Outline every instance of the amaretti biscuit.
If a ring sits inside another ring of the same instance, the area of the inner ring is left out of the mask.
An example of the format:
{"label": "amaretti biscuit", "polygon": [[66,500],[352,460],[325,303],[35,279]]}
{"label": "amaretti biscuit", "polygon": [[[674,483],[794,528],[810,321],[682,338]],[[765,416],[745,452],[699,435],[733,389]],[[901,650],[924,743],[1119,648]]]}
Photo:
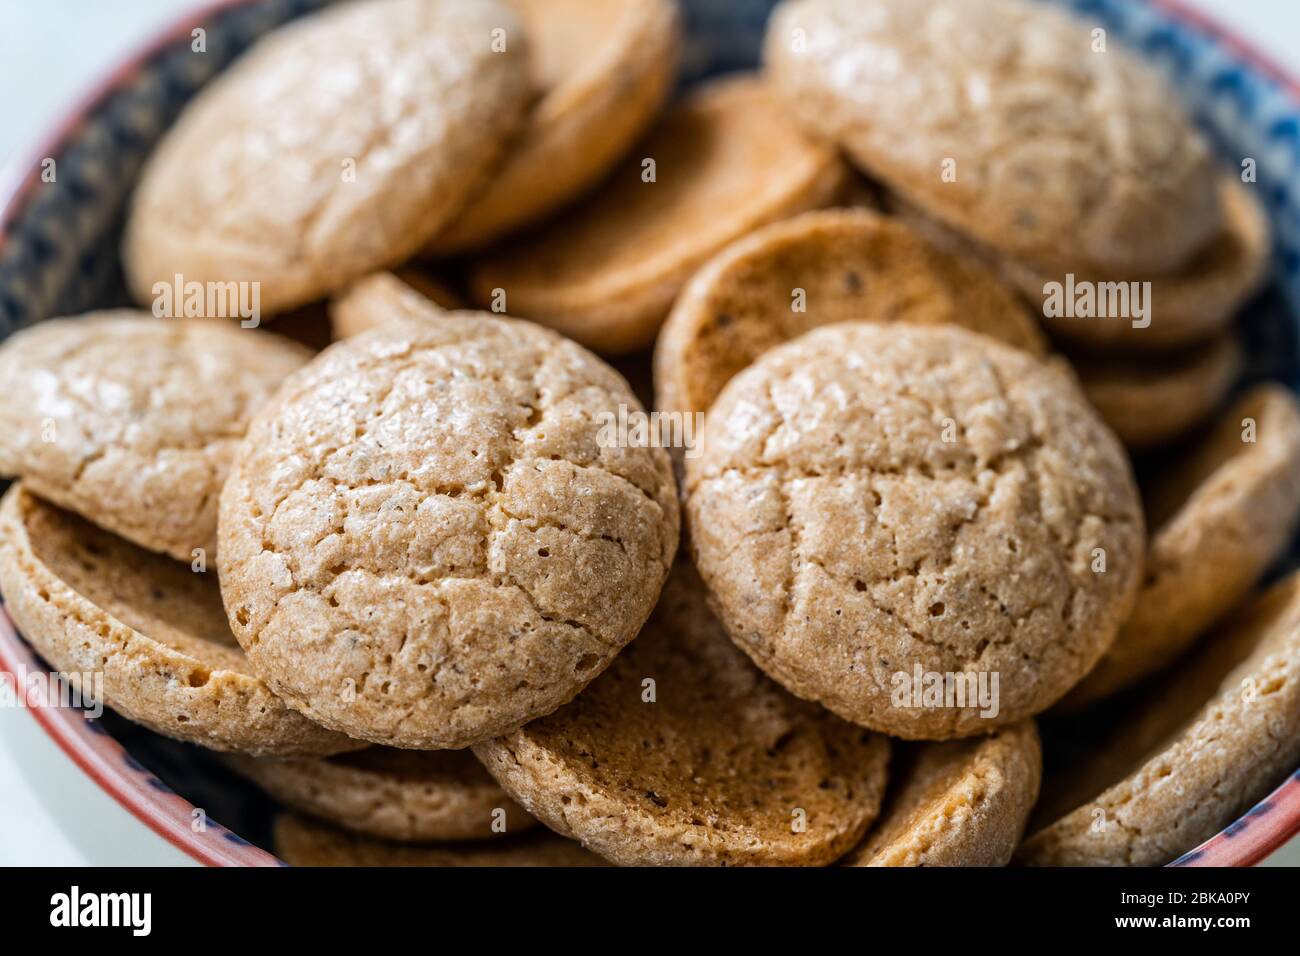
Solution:
{"label": "amaretti biscuit", "polygon": [[1235,336],[1227,334],[1211,342],[1173,353],[1119,355],[1100,353],[1070,355],[1087,399],[1127,447],[1136,451],[1170,443],[1210,417],[1230,394],[1245,365],[1243,355]]}
{"label": "amaretti biscuit", "polygon": [[418,842],[481,839],[499,834],[522,832],[537,822],[510,800],[469,751],[414,751],[372,747],[323,759],[279,759],[230,755],[226,764],[289,807],[355,832],[389,840]]}
{"label": "amaretti biscuit", "polygon": [[453,311],[465,308],[458,296],[443,284],[427,274],[410,269],[399,269],[392,272],[376,273],[358,280],[343,290],[330,301],[328,310],[332,334],[335,341],[354,336],[393,319],[405,317],[428,318],[431,313],[430,306]]}
{"label": "amaretti biscuit", "polygon": [[[0,503],[0,590],[17,627],[51,667],[92,695],[102,693],[105,706],[159,733],[217,750],[264,755],[332,754],[359,747],[359,743],[318,726],[284,705],[253,673],[229,630],[212,568],[202,572],[141,549],[27,493],[22,484],[14,484]],[[84,675],[95,675],[86,687]]]}
{"label": "amaretti biscuit", "polygon": [[281,337],[216,320],[164,319],[128,309],[44,321],[10,337],[0,348],[0,474],[23,478],[27,490],[74,512],[144,548],[190,562],[198,549],[212,562],[216,545],[217,499],[236,447],[250,418],[289,374],[304,365],[311,354]]}
{"label": "amaretti biscuit", "polygon": [[655,346],[656,405],[661,409],[705,412],[728,380],[768,349],[822,325],[858,320],[886,323],[957,324],[1040,355],[1047,351],[1046,340],[1018,298],[977,261],[940,251],[900,222],[867,209],[832,209],[806,213],[759,229],[725,248],[694,276],[678,298]]}
{"label": "amaretti biscuit", "polygon": [[455,217],[490,173],[508,139],[520,128],[531,94],[525,34],[510,6],[501,0],[357,0],[305,16],[269,34],[193,99],[151,156],[130,206],[123,253],[130,289],[139,302],[151,301],[153,283],[183,276],[185,281],[258,283],[261,307],[269,315],[316,299],[362,275],[406,260]]}
{"label": "amaretti biscuit", "polygon": [[999,729],[989,736],[956,741],[922,743],[894,759],[890,787],[881,819],[864,842],[841,862],[848,866],[1004,866],[1010,861],[1038,795],[1042,772],[1041,745],[1032,719]]}
{"label": "amaretti biscuit", "polygon": [[855,845],[879,811],[890,747],[885,739],[795,698],[770,681],[737,650],[708,609],[702,583],[688,564],[678,563],[644,632],[572,704],[505,737],[476,745],[475,752],[506,791],[551,828],[622,865],[827,865]]}
{"label": "amaretti biscuit", "polygon": [[730,242],[761,225],[831,203],[847,180],[847,170],[832,147],[807,138],[791,121],[775,94],[757,76],[735,75],[699,87],[671,110],[603,187],[577,207],[522,242],[474,265],[470,291],[477,305],[543,322],[598,352],[627,353],[650,345],[682,286],[705,261]]}
{"label": "amaretti biscuit", "polygon": [[591,867],[607,865],[601,858],[585,850],[578,844],[541,828],[518,837],[495,837],[489,840],[458,844],[405,844],[373,839],[293,815],[277,817],[274,827],[273,844],[277,855],[292,866],[309,867]]}
{"label": "amaretti biscuit", "polygon": [[1181,456],[1170,462],[1148,492],[1148,511],[1153,529],[1143,584],[1134,611],[1094,670],[1062,703],[1073,708],[1114,692],[1167,665],[1225,613],[1243,599],[1290,542],[1300,516],[1300,406],[1291,392],[1275,384],[1255,387],[1224,412],[1212,430]]}
{"label": "amaretti biscuit", "polygon": [[221,587],[233,630],[260,675],[293,707],[322,724],[371,742],[414,749],[456,749],[512,730],[568,702],[633,638],[652,610],[678,544],[678,504],[670,461],[664,449],[601,439],[605,420],[641,407],[621,378],[591,353],[540,326],[473,313],[430,311],[435,321],[399,319],[330,347],[287,383],[255,419],[220,496]]}
{"label": "amaretti biscuit", "polygon": [[932,0],[921,7],[909,0],[787,0],[772,14],[764,50],[765,72],[805,125],[839,144],[861,168],[925,211],[1006,256],[1051,269],[1160,272],[1177,270],[1217,234],[1222,219],[1210,150],[1157,70],[1112,42],[1101,51],[1090,25],[1048,5],[1017,0]]}
{"label": "amaretti biscuit", "polygon": [[769,351],[725,386],[706,418],[702,454],[686,460],[690,543],[715,607],[734,641],[784,687],[864,726],[909,739],[944,739],[984,733],[1042,711],[1064,695],[1100,658],[1129,612],[1141,578],[1145,539],[1140,502],[1126,455],[1066,372],[1021,350],[955,327],[847,323],[823,327]]}
{"label": "amaretti biscuit", "polygon": [[1138,701],[1116,729],[1048,782],[1062,788],[1045,798],[1039,828],[1016,853],[1018,861],[1032,865],[1101,866],[1150,866],[1164,864],[1203,842],[1262,797],[1300,758],[1300,578],[1292,575],[1226,620],[1223,631],[1211,637],[1195,657],[1163,679],[1160,687]]}
{"label": "amaretti biscuit", "polygon": [[522,21],[529,44],[534,82],[540,93],[523,128],[512,141],[504,164],[494,171],[487,187],[425,249],[430,254],[443,255],[475,249],[547,215],[599,181],[647,129],[673,88],[681,40],[679,15],[675,0],[509,0]]}

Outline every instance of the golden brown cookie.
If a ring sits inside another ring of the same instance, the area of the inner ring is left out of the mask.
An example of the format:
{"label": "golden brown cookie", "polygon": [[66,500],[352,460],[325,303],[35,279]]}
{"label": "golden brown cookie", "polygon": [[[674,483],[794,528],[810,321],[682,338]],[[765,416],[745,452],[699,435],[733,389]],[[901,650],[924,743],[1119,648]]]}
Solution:
{"label": "golden brown cookie", "polygon": [[1238,310],[1257,292],[1267,277],[1273,238],[1267,214],[1252,185],[1245,185],[1234,175],[1220,179],[1219,191],[1223,213],[1223,227],[1183,268],[1166,275],[1145,275],[1132,269],[1106,273],[1079,268],[1059,272],[1047,273],[1004,259],[1000,265],[1003,276],[1021,291],[1036,308],[1043,306],[1051,283],[1058,283],[1064,295],[1072,280],[1077,297],[1082,282],[1099,289],[1118,280],[1128,283],[1149,280],[1148,317],[1134,322],[1132,317],[1088,318],[1066,315],[1051,315],[1052,310],[1042,309],[1043,321],[1055,337],[1082,347],[1165,350],[1221,336]]}
{"label": "golden brown cookie", "polygon": [[725,387],[706,418],[702,456],[686,460],[690,544],[715,606],[734,641],[784,687],[862,725],[908,739],[943,739],[980,734],[1038,713],[1059,699],[1093,667],[1127,617],[1141,577],[1144,537],[1140,503],[1125,453],[1083,398],[1069,373],[1019,350],[959,328],[848,323],[820,328],[767,352]]}
{"label": "golden brown cookie", "polygon": [[797,700],[767,679],[736,649],[707,607],[703,585],[690,565],[679,561],[643,634],[572,704],[509,735],[477,745],[474,751],[509,794],[554,830],[621,865],[825,865],[852,848],[875,818],[884,792],[889,746],[885,738],[843,721],[812,704]]}
{"label": "golden brown cookie", "polygon": [[1242,351],[1234,335],[1228,334],[1204,345],[1170,354],[1127,355],[1085,354],[1070,357],[1088,400],[1129,449],[1145,449],[1170,442],[1210,417],[1230,393],[1244,366]]}
{"label": "golden brown cookie", "polygon": [[428,244],[426,251],[437,256],[475,249],[549,214],[599,181],[645,132],[673,88],[681,40],[679,16],[675,0],[509,0],[522,21],[529,42],[535,85],[541,93],[524,127],[512,143],[505,164],[494,173],[486,189]]}
{"label": "golden brown cookie", "polygon": [[1038,795],[1042,766],[1040,741],[1032,719],[999,729],[987,737],[916,745],[908,754],[896,759],[882,817],[863,843],[842,861],[843,865],[899,867],[922,866],[1004,866],[1010,861]]}
{"label": "golden brown cookie", "polygon": [[471,294],[478,304],[539,321],[600,352],[623,353],[650,346],[676,295],[694,271],[725,245],[758,226],[830,203],[846,181],[847,171],[832,148],[808,139],[793,126],[774,94],[756,77],[739,75],[708,83],[674,107],[605,185],[578,207],[523,242],[476,264],[471,273]]}
{"label": "golden brown cookie", "polygon": [[474,313],[436,312],[437,321],[401,318],[329,348],[289,381],[254,420],[220,497],[221,584],[232,627],[257,671],[291,706],[327,726],[372,742],[415,749],[455,749],[508,732],[563,705],[604,668],[649,617],[678,545],[678,508],[670,461],[663,449],[601,441],[603,417],[641,408],[622,378],[588,351],[537,325]]}
{"label": "golden brown cookie", "polygon": [[765,71],[804,124],[842,146],[861,168],[931,215],[1008,257],[1052,269],[1157,272],[1179,269],[1218,232],[1221,219],[1210,150],[1157,70],[1115,44],[1098,53],[1091,24],[1044,4],[1014,0],[930,0],[920,11],[912,0],[786,0],[770,20],[765,47]]}
{"label": "golden brown cookie", "polygon": [[694,276],[677,300],[655,346],[656,405],[661,409],[706,412],[726,382],[768,349],[820,326],[850,320],[960,325],[1040,355],[1048,351],[1044,337],[1017,297],[982,266],[967,258],[942,253],[903,224],[867,209],[835,209],[810,212],[757,230],[727,247]]}
{"label": "golden brown cookie", "polygon": [[273,839],[276,854],[291,866],[314,867],[594,867],[607,865],[601,858],[584,850],[580,845],[542,829],[520,836],[498,836],[490,840],[461,844],[410,845],[378,840],[357,835],[294,815],[281,815],[275,822]]}
{"label": "golden brown cookie", "polygon": [[430,303],[442,310],[458,310],[464,308],[458,296],[430,275],[410,269],[399,269],[392,272],[379,272],[356,281],[331,300],[329,307],[329,315],[334,341],[345,339],[369,330],[386,321],[406,316],[427,317]]}
{"label": "golden brown cookie", "polygon": [[1148,866],[1164,864],[1200,844],[1266,794],[1300,759],[1300,578],[1294,574],[1225,620],[1225,626],[1190,660],[1162,679],[1159,687],[1141,698],[1114,733],[1051,779],[1040,814],[1042,825],[1017,852],[1017,860],[1030,865]]}
{"label": "golden brown cookie", "polygon": [[360,745],[311,722],[283,705],[251,671],[229,630],[212,569],[204,573],[139,548],[27,493],[22,484],[13,484],[0,504],[0,585],[7,609],[22,633],[49,665],[89,692],[81,675],[101,675],[103,704],[156,732],[217,750],[284,755],[331,754]]}
{"label": "golden brown cookie", "polygon": [[1300,518],[1300,406],[1292,392],[1275,384],[1254,388],[1224,413],[1210,432],[1178,460],[1171,462],[1148,493],[1148,514],[1153,529],[1144,581],[1134,610],[1117,639],[1091,672],[1062,703],[1072,708],[1106,696],[1167,665],[1253,588],[1270,565],[1285,551]]}
{"label": "golden brown cookie", "polygon": [[384,839],[413,842],[481,839],[501,833],[519,833],[535,825],[536,821],[510,800],[468,751],[414,751],[377,747],[323,759],[276,759],[231,755],[227,764],[287,806],[353,831]]}
{"label": "golden brown cookie", "polygon": [[42,322],[11,336],[0,348],[0,474],[22,477],[28,490],[77,513],[143,547],[189,562],[201,548],[210,562],[216,545],[217,498],[236,446],[252,413],[267,400],[286,376],[306,362],[310,354],[278,336],[214,320],[164,319],[126,309]]}
{"label": "golden brown cookie", "polygon": [[509,5],[499,0],[358,0],[305,16],[267,35],[193,99],[150,158],[132,201],[123,248],[130,289],[139,302],[149,302],[156,281],[257,282],[262,309],[269,315],[315,299],[363,275],[408,259],[459,212],[485,179],[507,141],[520,127],[532,93],[523,30]]}

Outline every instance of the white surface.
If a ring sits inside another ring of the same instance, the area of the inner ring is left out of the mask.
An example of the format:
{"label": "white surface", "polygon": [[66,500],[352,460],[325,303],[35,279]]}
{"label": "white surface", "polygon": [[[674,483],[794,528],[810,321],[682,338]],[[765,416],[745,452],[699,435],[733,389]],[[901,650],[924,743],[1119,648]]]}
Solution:
{"label": "white surface", "polygon": [[[187,0],[0,0],[0,183],[14,164],[26,161],[42,143],[50,128],[128,53],[202,3]],[[0,864],[54,864],[159,862],[167,857],[145,849],[151,834],[117,807],[84,780],[48,740],[44,750],[31,737],[37,726],[27,712],[0,710]],[[1214,16],[1284,64],[1300,63],[1300,4],[1292,0],[1193,0],[1194,4]],[[1299,839],[1275,856],[1275,861],[1300,864]],[[37,780],[42,797],[27,777]]]}

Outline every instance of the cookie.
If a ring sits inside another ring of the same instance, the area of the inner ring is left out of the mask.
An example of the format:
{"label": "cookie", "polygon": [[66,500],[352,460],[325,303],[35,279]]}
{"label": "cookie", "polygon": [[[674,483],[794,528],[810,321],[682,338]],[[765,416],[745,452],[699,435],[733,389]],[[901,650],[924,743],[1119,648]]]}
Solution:
{"label": "cookie", "polygon": [[276,854],[291,866],[310,867],[593,867],[606,865],[603,860],[574,843],[545,830],[537,830],[519,837],[503,837],[463,844],[410,845],[383,841],[353,834],[293,815],[282,815],[275,821],[273,839]]}
{"label": "cookie", "polygon": [[252,672],[229,631],[214,576],[142,550],[72,514],[45,503],[15,483],[0,502],[0,584],[6,608],[22,633],[49,665],[83,687],[81,675],[100,675],[105,706],[159,733],[217,750],[282,755],[332,754],[360,745],[316,725],[283,705]]}
{"label": "cookie", "polygon": [[502,166],[495,171],[487,187],[425,250],[434,255],[461,253],[481,247],[551,213],[602,179],[646,131],[673,88],[681,40],[679,16],[675,0],[510,0],[525,27],[540,95]]}
{"label": "cookie", "polygon": [[385,839],[414,842],[483,839],[502,833],[520,833],[537,823],[509,799],[468,751],[412,751],[378,747],[323,759],[277,759],[230,756],[228,765],[285,805],[355,832]]}
{"label": "cookie", "polygon": [[326,726],[372,742],[414,749],[455,749],[508,732],[569,702],[634,637],[653,607],[678,544],[678,507],[670,460],[665,450],[603,440],[604,418],[641,409],[622,378],[583,348],[531,323],[428,308],[437,321],[397,320],[329,348],[289,381],[252,423],[220,498],[222,592],[234,631],[257,671],[290,705]]}
{"label": "cookie", "polygon": [[961,325],[1040,355],[1047,351],[1045,339],[1016,296],[978,263],[939,251],[901,223],[863,208],[815,211],[759,229],[727,247],[694,276],[678,298],[656,344],[655,369],[657,407],[679,411],[706,411],[726,382],[766,350],[819,326],[850,320]]}
{"label": "cookie", "polygon": [[864,726],[907,739],[945,739],[989,732],[1047,709],[1091,669],[1129,613],[1140,580],[1145,540],[1140,502],[1124,451],[1086,403],[1069,373],[1017,349],[953,326],[933,327],[849,323],[819,328],[767,352],[725,386],[706,418],[700,457],[686,459],[689,541],[715,607],[734,641],[784,687]]}
{"label": "cookie", "polygon": [[10,337],[0,348],[0,474],[21,477],[29,491],[77,513],[140,546],[190,562],[200,548],[211,561],[216,543],[217,498],[236,446],[252,413],[269,398],[285,377],[308,361],[309,353],[279,337],[213,320],[160,319],[141,312],[117,310],[41,322]]}
{"label": "cookie", "polygon": [[526,43],[517,18],[502,0],[358,0],[305,16],[267,35],[193,99],[150,158],[130,206],[123,256],[130,289],[139,302],[150,302],[156,281],[259,283],[261,309],[270,314],[316,299],[366,274],[406,260],[456,216],[491,171],[508,139],[521,127],[531,95]]}
{"label": "cookie", "polygon": [[1148,511],[1153,529],[1145,576],[1134,611],[1099,664],[1062,704],[1074,708],[1112,693],[1169,664],[1200,635],[1247,595],[1272,563],[1285,552],[1300,518],[1300,406],[1292,392],[1276,384],[1255,387],[1221,415],[1211,431],[1165,470],[1148,492]]}
{"label": "cookie", "polygon": [[1140,356],[1095,354],[1072,356],[1072,361],[1089,402],[1129,449],[1146,449],[1171,442],[1211,416],[1229,394],[1244,368],[1244,357],[1235,336],[1228,334],[1206,344],[1176,353]]}
{"label": "cookie", "polygon": [[392,272],[375,273],[350,285],[329,303],[329,317],[334,341],[349,338],[394,318],[412,315],[419,317],[428,316],[430,303],[442,310],[458,310],[464,307],[458,296],[439,281],[424,273],[409,269],[399,269]]}
{"label": "cookie", "polygon": [[688,563],[678,563],[645,630],[583,694],[566,707],[507,736],[476,745],[475,752],[506,791],[551,828],[621,865],[826,865],[842,855],[858,841],[879,812],[890,749],[885,738],[838,719],[821,708],[792,697],[758,671],[732,643],[708,609],[702,583]]}
{"label": "cookie", "polygon": [[794,127],[773,92],[754,76],[739,75],[708,83],[677,104],[603,187],[582,204],[521,243],[477,263],[471,270],[471,295],[477,304],[542,322],[589,347],[605,353],[627,353],[650,345],[682,286],[701,265],[730,242],[761,225],[831,203],[846,182],[848,172],[832,148],[806,138]]}
{"label": "cookie", "polygon": [[1115,44],[1098,53],[1092,24],[1045,5],[1017,0],[931,0],[921,12],[911,0],[789,0],[779,5],[769,23],[764,52],[765,72],[806,127],[839,144],[862,169],[931,215],[1004,255],[1039,267],[1156,273],[1180,269],[1218,232],[1221,218],[1210,150],[1157,70]]}
{"label": "cookie", "polygon": [[1190,850],[1234,820],[1294,768],[1300,757],[1300,577],[1292,575],[1234,614],[1197,655],[1162,680],[1160,688],[1143,696],[1119,724],[1116,732],[1048,782],[1063,789],[1044,798],[1043,825],[1021,846],[1016,859],[1029,865],[1148,866],[1163,864]]}
{"label": "cookie", "polygon": [[1045,291],[1057,282],[1063,291],[1086,282],[1096,289],[1109,283],[1150,281],[1146,317],[1085,318],[1067,315],[1052,315],[1053,310],[1042,310],[1044,325],[1062,341],[1084,347],[1158,351],[1198,343],[1223,335],[1237,311],[1260,289],[1267,277],[1272,248],[1271,229],[1266,211],[1255,192],[1256,187],[1243,184],[1236,176],[1225,176],[1219,181],[1223,224],[1218,234],[1184,267],[1168,275],[1146,275],[1131,269],[1106,274],[1074,269],[1049,274],[1006,259],[1001,264],[1001,273],[1037,307],[1045,304]]}
{"label": "cookie", "polygon": [[1004,866],[1010,861],[1038,795],[1042,766],[1040,741],[1032,719],[1000,729],[987,737],[916,745],[891,774],[891,783],[882,817],[867,839],[841,862],[848,866]]}

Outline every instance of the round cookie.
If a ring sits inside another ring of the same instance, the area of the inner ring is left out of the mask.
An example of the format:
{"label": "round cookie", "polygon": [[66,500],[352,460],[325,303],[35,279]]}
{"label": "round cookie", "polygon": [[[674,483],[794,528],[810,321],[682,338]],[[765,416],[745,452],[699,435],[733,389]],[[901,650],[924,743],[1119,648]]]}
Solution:
{"label": "round cookie", "polygon": [[866,209],[835,209],[811,212],[764,227],[733,243],[696,273],[677,300],[657,342],[655,356],[657,407],[680,411],[706,411],[727,381],[768,349],[819,326],[852,320],[960,325],[1040,355],[1048,351],[1044,337],[1017,297],[977,262],[940,251],[899,222]]}
{"label": "round cookie", "polygon": [[507,736],[477,745],[473,750],[507,792],[551,828],[621,865],[826,865],[854,846],[877,815],[884,791],[889,749],[887,739],[844,722],[819,707],[793,698],[758,671],[732,643],[708,609],[703,586],[688,563],[676,565],[659,604],[642,633],[582,695],[566,707]]}
{"label": "round cookie", "polygon": [[517,245],[476,264],[471,271],[471,295],[479,305],[495,307],[503,291],[505,311],[539,321],[600,352],[627,353],[650,345],[682,286],[701,265],[730,242],[761,225],[831,203],[847,180],[847,170],[832,148],[804,137],[789,119],[774,93],[754,76],[740,74],[704,85],[673,107],[633,155],[617,169],[606,185],[575,209]]}
{"label": "round cookie", "polygon": [[[769,351],[725,386],[706,418],[701,457],[686,460],[690,544],[716,609],[735,642],[784,687],[857,723],[907,739],[944,739],[985,733],[1046,709],[1082,678],[1108,647],[1131,608],[1141,574],[1145,538],[1140,503],[1124,450],[1088,406],[1069,372],[1016,349],[959,328],[849,323],[824,327]],[[946,693],[934,697],[934,674]]]}
{"label": "round cookie", "polygon": [[1012,0],[932,0],[919,12],[913,0],[786,0],[770,20],[764,51],[765,71],[804,124],[842,146],[861,168],[930,214],[1006,256],[1048,268],[1157,272],[1177,270],[1217,233],[1221,221],[1213,164],[1207,143],[1176,104],[1177,98],[1157,71],[1114,43],[1099,54],[1090,24],[1043,4]]}
{"label": "round cookie", "polygon": [[1228,334],[1207,344],[1177,354],[1138,356],[1083,355],[1070,357],[1089,402],[1129,449],[1146,449],[1172,441],[1209,417],[1230,393],[1244,366],[1242,351],[1234,335]]}
{"label": "round cookie", "polygon": [[[138,301],[149,302],[154,281],[257,282],[262,310],[269,314],[311,301],[363,275],[407,259],[458,213],[488,174],[505,144],[521,125],[532,92],[523,30],[508,4],[496,0],[358,0],[305,16],[269,34],[195,97],[159,145],[145,169],[131,205],[123,248],[129,287]],[[494,30],[508,38],[504,50],[494,50]]]}
{"label": "round cookie", "polygon": [[[1116,641],[1089,674],[1062,703],[1062,707],[1077,707],[1110,694],[1167,665],[1247,594],[1269,567],[1286,550],[1300,518],[1300,408],[1294,395],[1280,385],[1257,386],[1226,411],[1207,435],[1165,471],[1148,493],[1148,512],[1153,530],[1143,584],[1135,608]],[[1242,440],[1251,430],[1254,442]]]}
{"label": "round cookie", "polygon": [[120,714],[159,733],[217,750],[280,755],[331,755],[361,745],[313,723],[283,705],[251,671],[229,630],[214,577],[139,548],[27,493],[22,484],[14,484],[0,503],[0,585],[7,609],[21,632],[50,666],[80,684],[80,675],[101,674],[103,703]]}
{"label": "round cookie", "polygon": [[1195,657],[1163,679],[1159,689],[1143,697],[1117,727],[1117,732],[1047,783],[1049,790],[1060,784],[1061,791],[1048,794],[1038,816],[1046,822],[1019,849],[1016,860],[1029,865],[1159,866],[1198,846],[1263,796],[1300,761],[1300,578],[1293,574],[1230,618],[1224,631],[1215,635]]}
{"label": "round cookie", "polygon": [[[1185,267],[1166,275],[1144,275],[1131,269],[1104,274],[1073,268],[1075,288],[1085,281],[1097,286],[1109,282],[1150,280],[1149,327],[1135,327],[1132,319],[1077,318],[1044,315],[1043,322],[1057,338],[1083,347],[1130,349],[1136,351],[1165,350],[1221,336],[1235,314],[1266,281],[1272,248],[1271,228],[1266,211],[1252,187],[1230,175],[1221,178],[1219,190],[1224,221],[1221,230]],[[1036,305],[1044,303],[1044,289],[1054,281],[1067,288],[1067,272],[1046,273],[1007,259],[1001,263],[1001,274]]]}
{"label": "round cookie", "polygon": [[0,474],[21,477],[29,491],[73,511],[139,545],[190,562],[200,547],[211,560],[216,545],[217,497],[247,421],[288,375],[307,362],[309,353],[279,337],[210,319],[159,319],[142,312],[120,310],[41,322],[12,336],[0,346]]}
{"label": "round cookie", "polygon": [[678,504],[670,461],[665,450],[602,441],[603,419],[641,407],[620,377],[586,350],[537,325],[472,313],[438,312],[436,321],[400,319],[331,347],[289,381],[252,424],[220,498],[221,584],[232,628],[258,672],[291,705],[324,725],[372,742],[414,749],[455,749],[508,732],[567,703],[634,637],[653,607],[678,545]]}
{"label": "round cookie", "polygon": [[314,822],[295,815],[281,815],[275,821],[273,839],[276,854],[291,866],[312,867],[604,867],[605,862],[579,845],[543,829],[518,837],[503,837],[463,844],[410,845],[376,840]]}
{"label": "round cookie", "polygon": [[354,282],[329,302],[329,318],[334,341],[352,337],[395,318],[404,317],[428,317],[430,304],[442,310],[458,310],[464,307],[455,293],[427,274],[410,269],[399,269],[392,272],[376,273]]}
{"label": "round cookie", "polygon": [[1028,720],[1000,729],[986,737],[918,745],[891,773],[891,786],[881,818],[864,842],[843,860],[841,865],[899,867],[924,866],[1004,866],[1010,861],[1038,795],[1042,768],[1041,749],[1034,721]]}
{"label": "round cookie", "polygon": [[414,751],[377,747],[323,759],[277,759],[230,756],[228,765],[287,806],[356,832],[384,839],[415,842],[490,838],[498,832],[518,833],[535,825],[536,821],[511,801],[468,751]]}
{"label": "round cookie", "polygon": [[600,180],[645,132],[673,88],[681,41],[678,8],[673,0],[510,0],[526,29],[539,97],[503,166],[496,170],[487,188],[425,247],[430,255],[447,255],[477,248],[549,214]]}

